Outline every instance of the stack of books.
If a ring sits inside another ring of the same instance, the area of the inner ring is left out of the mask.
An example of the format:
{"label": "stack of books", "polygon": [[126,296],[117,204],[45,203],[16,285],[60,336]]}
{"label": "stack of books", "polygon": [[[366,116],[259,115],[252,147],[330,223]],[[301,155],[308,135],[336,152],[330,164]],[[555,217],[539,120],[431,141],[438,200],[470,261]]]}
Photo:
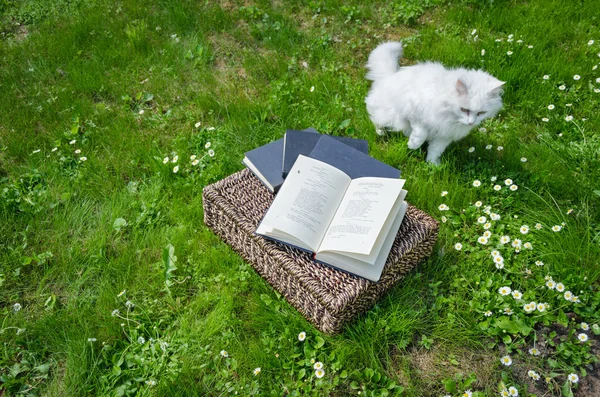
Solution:
{"label": "stack of books", "polygon": [[408,206],[405,200],[407,191],[403,189],[405,180],[401,179],[399,170],[369,156],[367,141],[344,137],[336,137],[319,134],[314,128],[302,131],[288,130],[283,138],[246,153],[243,162],[270,191],[278,194],[256,230],[256,234],[311,252],[314,260],[372,281],[378,281]]}

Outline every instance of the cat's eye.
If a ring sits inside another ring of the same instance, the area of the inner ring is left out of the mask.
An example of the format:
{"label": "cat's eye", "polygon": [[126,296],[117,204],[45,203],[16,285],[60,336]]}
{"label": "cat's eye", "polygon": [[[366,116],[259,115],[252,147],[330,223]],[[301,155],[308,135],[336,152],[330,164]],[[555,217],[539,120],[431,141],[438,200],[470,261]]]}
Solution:
{"label": "cat's eye", "polygon": [[480,116],[486,113],[485,111],[480,111],[482,112],[478,112],[477,115]]}
{"label": "cat's eye", "polygon": [[469,110],[465,108],[461,108],[461,111],[467,114],[469,114],[470,111]]}

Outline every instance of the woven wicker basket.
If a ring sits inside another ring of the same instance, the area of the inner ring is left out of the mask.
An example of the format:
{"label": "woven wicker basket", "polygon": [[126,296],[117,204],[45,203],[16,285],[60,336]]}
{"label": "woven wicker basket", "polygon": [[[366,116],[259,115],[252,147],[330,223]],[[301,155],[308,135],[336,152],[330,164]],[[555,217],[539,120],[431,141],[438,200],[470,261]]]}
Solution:
{"label": "woven wicker basket", "polygon": [[297,249],[265,239],[253,233],[275,197],[247,170],[245,169],[206,187],[203,192],[204,222],[218,235],[245,259],[270,284],[290,302],[308,320],[324,333],[338,333],[346,323],[373,306],[375,302],[402,279],[405,275],[430,254],[437,237],[439,223],[430,216],[410,204],[379,281],[375,283],[314,262],[309,254]]}

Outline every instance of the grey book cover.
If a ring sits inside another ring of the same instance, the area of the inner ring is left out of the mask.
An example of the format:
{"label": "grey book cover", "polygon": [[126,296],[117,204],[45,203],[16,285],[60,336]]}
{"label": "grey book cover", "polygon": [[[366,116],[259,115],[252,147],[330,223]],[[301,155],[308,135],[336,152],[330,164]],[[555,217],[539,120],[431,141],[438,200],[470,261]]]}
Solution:
{"label": "grey book cover", "polygon": [[310,157],[331,165],[339,169],[344,172],[353,179],[364,177],[373,177],[400,178],[400,170],[378,160],[361,151],[342,143],[330,136],[322,135],[316,144],[309,156]]}
{"label": "grey book cover", "polygon": [[285,179],[299,155],[309,156],[310,154],[321,137],[327,137],[336,140],[357,150],[366,154],[368,153],[368,142],[364,140],[347,137],[340,137],[321,134],[312,128],[303,131],[291,130],[287,130],[284,139],[282,175]]}

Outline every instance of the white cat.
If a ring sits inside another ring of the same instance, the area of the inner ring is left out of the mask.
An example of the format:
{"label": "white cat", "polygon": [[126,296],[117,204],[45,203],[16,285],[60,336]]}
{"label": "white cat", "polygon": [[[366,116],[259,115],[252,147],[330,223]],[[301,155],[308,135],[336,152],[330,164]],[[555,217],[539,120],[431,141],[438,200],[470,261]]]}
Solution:
{"label": "white cat", "polygon": [[440,157],[449,144],[463,138],[483,120],[495,116],[502,108],[502,87],[505,83],[483,71],[461,68],[447,69],[439,63],[433,62],[420,63],[413,66],[399,67],[398,60],[402,54],[402,44],[398,42],[388,42],[380,45],[371,52],[366,66],[369,71],[366,78],[374,82],[365,101],[370,118],[375,125],[378,134],[383,135],[385,129],[402,132],[409,138],[408,145],[409,149],[418,149],[424,142],[428,141],[427,161],[439,164]]}

